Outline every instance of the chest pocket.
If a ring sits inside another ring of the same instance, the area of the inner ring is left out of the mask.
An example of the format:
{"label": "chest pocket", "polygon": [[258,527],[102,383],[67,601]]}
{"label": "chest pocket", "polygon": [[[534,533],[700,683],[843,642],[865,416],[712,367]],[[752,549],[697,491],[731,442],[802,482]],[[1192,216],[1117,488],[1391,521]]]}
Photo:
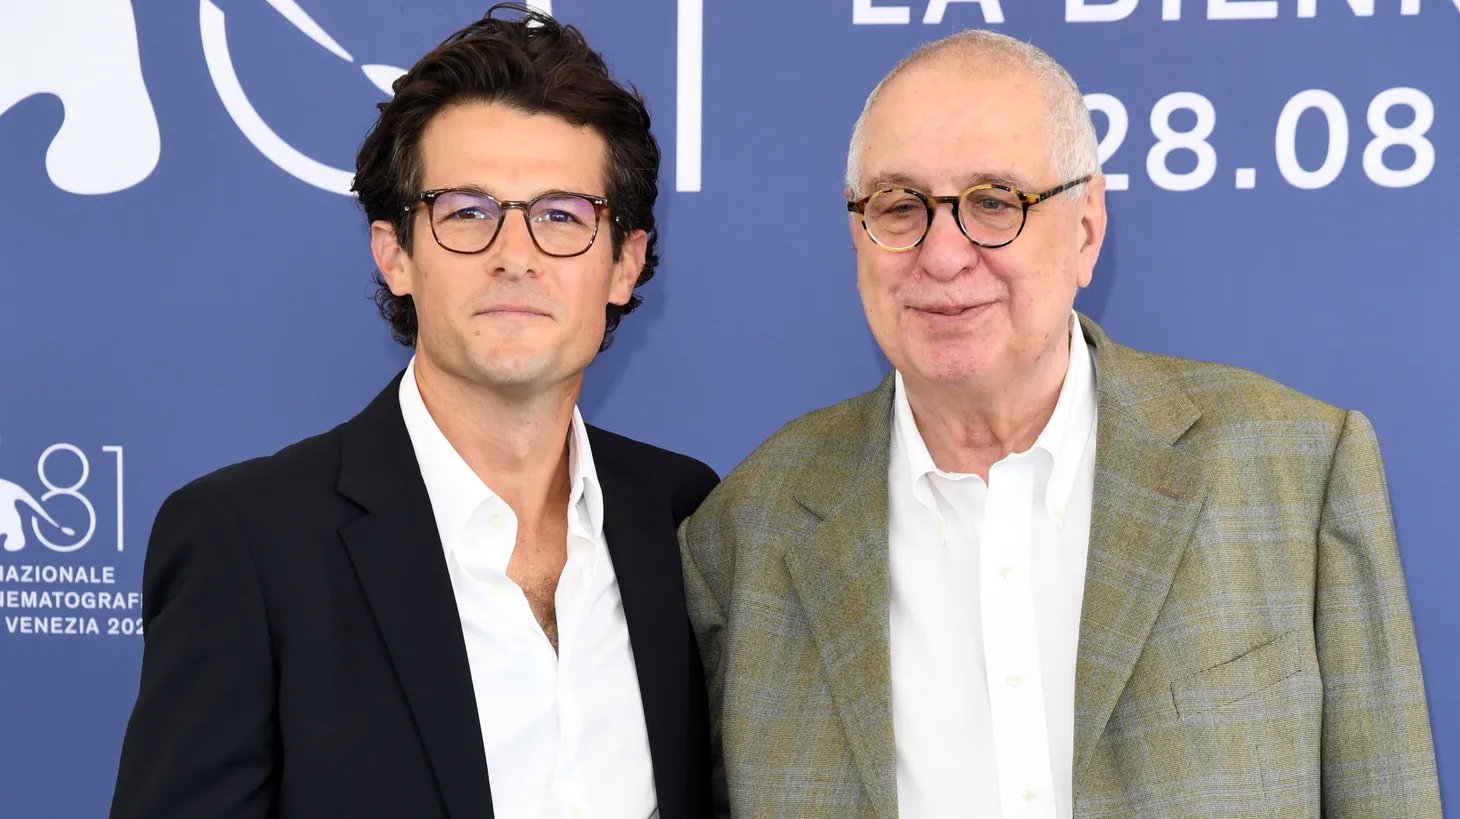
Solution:
{"label": "chest pocket", "polygon": [[1182,719],[1242,700],[1306,670],[1309,663],[1309,653],[1298,631],[1290,631],[1272,641],[1250,651],[1237,658],[1172,683],[1172,695],[1178,715]]}

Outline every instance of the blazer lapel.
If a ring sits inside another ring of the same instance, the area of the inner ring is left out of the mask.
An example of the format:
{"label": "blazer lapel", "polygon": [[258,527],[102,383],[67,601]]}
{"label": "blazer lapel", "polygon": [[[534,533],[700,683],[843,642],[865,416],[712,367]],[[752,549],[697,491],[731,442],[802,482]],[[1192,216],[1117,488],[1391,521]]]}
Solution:
{"label": "blazer lapel", "polygon": [[689,709],[687,681],[693,678],[693,667],[700,659],[692,653],[673,513],[666,498],[652,498],[595,428],[588,429],[603,497],[603,529],[624,609],[647,729],[660,813],[664,818],[686,816],[689,807],[683,804],[685,769],[685,727],[681,723]]}
{"label": "blazer lapel", "polygon": [[1096,473],[1076,672],[1074,774],[1077,784],[1140,656],[1173,581],[1181,556],[1192,537],[1206,492],[1199,460],[1173,445],[1200,415],[1194,404],[1134,352],[1115,344],[1095,325],[1082,317],[1085,334],[1096,347],[1098,414]]}
{"label": "blazer lapel", "polygon": [[432,508],[398,404],[399,375],[344,431],[340,492],[363,507],[367,513],[339,531],[370,605],[413,716],[449,815],[455,819],[479,819],[493,816],[482,734],[461,624]]}
{"label": "blazer lapel", "polygon": [[896,816],[896,761],[892,717],[889,620],[890,607],[888,479],[893,382],[890,376],[882,386],[860,398],[862,415],[843,440],[830,442],[822,455],[826,465],[820,479],[802,487],[797,500],[822,519],[806,546],[788,551],[786,562],[803,607],[865,789],[879,816],[890,819]]}

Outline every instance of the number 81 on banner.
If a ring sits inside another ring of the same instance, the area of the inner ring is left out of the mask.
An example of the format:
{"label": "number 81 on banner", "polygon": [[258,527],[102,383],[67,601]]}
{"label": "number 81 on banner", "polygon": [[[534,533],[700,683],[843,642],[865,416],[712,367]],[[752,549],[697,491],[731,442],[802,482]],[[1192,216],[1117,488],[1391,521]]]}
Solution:
{"label": "number 81 on banner", "polygon": [[[1287,182],[1301,189],[1324,188],[1338,177],[1346,163],[1351,131],[1345,107],[1334,94],[1318,88],[1297,92],[1281,109],[1275,131],[1275,150],[1278,170]],[[1403,87],[1384,90],[1369,102],[1365,119],[1371,136],[1362,153],[1363,171],[1374,184],[1394,188],[1414,186],[1428,177],[1435,164],[1435,150],[1426,135],[1434,120],[1434,105],[1428,95],[1418,89]],[[1146,155],[1147,175],[1156,186],[1170,191],[1189,191],[1202,187],[1214,178],[1217,167],[1216,149],[1207,141],[1215,129],[1216,111],[1210,100],[1195,92],[1176,92],[1162,97],[1150,111],[1150,130],[1158,140]],[[1122,102],[1110,94],[1092,93],[1084,97],[1088,110],[1105,114],[1108,124],[1097,152],[1102,167],[1114,157],[1129,132],[1129,115]],[[1296,155],[1296,135],[1299,118],[1309,110],[1319,111],[1326,121],[1328,140],[1323,162],[1315,168],[1305,168]],[[1397,145],[1412,151],[1412,162],[1403,168],[1385,165],[1384,150]],[[1184,172],[1173,172],[1167,163],[1171,153],[1187,150],[1197,158],[1194,169]],[[1188,130],[1177,132],[1170,119],[1181,109],[1195,114],[1195,125]],[[1255,188],[1255,168],[1245,167],[1236,170],[1236,188]],[[1107,173],[1108,190],[1128,190],[1130,177],[1124,173]],[[1406,109],[1413,116],[1406,126],[1391,125],[1390,116],[1395,108]]]}

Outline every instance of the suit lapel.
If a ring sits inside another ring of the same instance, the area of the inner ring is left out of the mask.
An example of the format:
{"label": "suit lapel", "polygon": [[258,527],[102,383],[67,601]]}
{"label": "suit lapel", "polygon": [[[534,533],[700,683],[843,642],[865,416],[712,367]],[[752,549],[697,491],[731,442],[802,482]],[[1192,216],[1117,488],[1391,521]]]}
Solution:
{"label": "suit lapel", "polygon": [[681,803],[686,775],[682,719],[689,710],[686,682],[692,678],[692,664],[700,661],[692,654],[673,512],[665,497],[652,497],[603,436],[590,426],[589,435],[603,496],[604,534],[622,600],[647,729],[660,813],[665,818],[684,816],[689,808]]}
{"label": "suit lapel", "polygon": [[[1096,477],[1076,673],[1074,768],[1077,783],[1145,646],[1206,499],[1200,460],[1173,446],[1201,415],[1193,403],[1139,354],[1115,344],[1092,322],[1082,318],[1085,334],[1096,347],[1099,413]],[[821,479],[801,488],[797,500],[822,519],[805,548],[791,550],[785,559],[803,605],[863,782],[879,816],[896,816],[896,759],[892,721],[889,618],[890,608],[888,474],[892,385],[890,376],[880,388],[861,398],[858,423],[846,425],[857,438],[827,443]]]}
{"label": "suit lapel", "polygon": [[1074,773],[1077,784],[1140,656],[1173,581],[1181,557],[1192,536],[1206,493],[1199,460],[1172,445],[1200,416],[1195,406],[1137,353],[1112,343],[1093,323],[1083,319],[1085,334],[1095,344],[1098,376],[1098,421],[1095,483],[1076,672]]}
{"label": "suit lapel", "polygon": [[399,408],[397,379],[344,429],[340,492],[366,509],[366,514],[339,530],[383,638],[450,816],[454,819],[479,819],[493,816],[482,733],[460,619],[429,497]]}
{"label": "suit lapel", "polygon": [[865,789],[879,816],[890,819],[896,816],[896,760],[892,719],[889,618],[890,612],[888,473],[891,428],[892,382],[890,376],[878,389],[860,398],[862,416],[850,431],[851,439],[830,442],[824,452],[825,469],[816,481],[800,489],[799,502],[822,519],[808,543],[787,553],[786,562],[803,607]]}

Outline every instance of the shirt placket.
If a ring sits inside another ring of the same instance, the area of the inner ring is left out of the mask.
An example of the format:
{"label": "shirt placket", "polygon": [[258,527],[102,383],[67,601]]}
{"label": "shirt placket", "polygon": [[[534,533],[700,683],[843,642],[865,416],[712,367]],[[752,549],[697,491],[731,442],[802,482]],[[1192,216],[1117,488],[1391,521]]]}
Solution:
{"label": "shirt placket", "polygon": [[1056,804],[1050,760],[1046,712],[1037,636],[1035,604],[1031,576],[1032,510],[1044,508],[1035,502],[1036,472],[1031,454],[1009,456],[992,467],[981,537],[980,578],[982,628],[1001,805],[1003,819],[1056,819]]}
{"label": "shirt placket", "polygon": [[581,507],[584,503],[581,498],[568,511],[567,559],[556,597],[559,619],[559,638],[557,696],[559,719],[559,753],[556,767],[557,789],[565,819],[589,819],[588,799],[581,786],[579,766],[582,742],[579,732],[583,722],[579,713],[580,704],[575,694],[573,669],[583,651],[591,650],[582,637],[588,610],[596,596],[601,559],[596,540],[587,534],[586,513]]}

